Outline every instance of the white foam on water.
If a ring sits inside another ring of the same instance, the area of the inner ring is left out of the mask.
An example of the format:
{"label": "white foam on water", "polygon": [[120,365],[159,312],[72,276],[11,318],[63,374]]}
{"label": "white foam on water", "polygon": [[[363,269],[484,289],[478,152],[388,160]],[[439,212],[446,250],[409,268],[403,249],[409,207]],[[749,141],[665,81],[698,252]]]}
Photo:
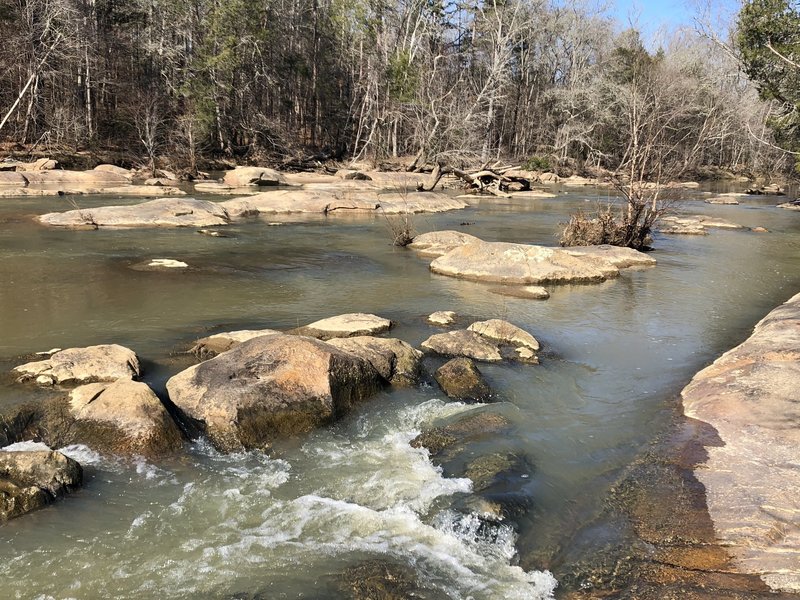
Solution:
{"label": "white foam on water", "polygon": [[36,451],[51,451],[52,449],[44,443],[31,441],[22,441],[0,448],[0,451],[13,452]]}

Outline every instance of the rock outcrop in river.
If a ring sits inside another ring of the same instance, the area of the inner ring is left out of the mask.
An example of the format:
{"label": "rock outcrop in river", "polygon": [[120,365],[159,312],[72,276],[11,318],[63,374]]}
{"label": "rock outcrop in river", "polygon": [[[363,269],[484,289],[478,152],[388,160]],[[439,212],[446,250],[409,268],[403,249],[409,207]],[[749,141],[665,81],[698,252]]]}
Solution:
{"label": "rock outcrop in river", "polygon": [[598,282],[618,276],[621,269],[636,266],[651,266],[656,264],[656,260],[645,254],[632,249],[609,246],[573,247],[560,248],[500,242],[486,242],[459,232],[437,232],[417,236],[409,247],[423,251],[427,256],[441,254],[430,265],[431,270],[436,273],[477,281],[522,285],[549,283],[583,283]]}
{"label": "rock outcrop in river", "polygon": [[205,227],[229,224],[230,218],[224,207],[214,202],[189,198],[161,198],[135,205],[119,206],[109,206],[86,209],[79,209],[42,215],[37,219],[44,225],[61,227]]}
{"label": "rock outcrop in river", "polygon": [[83,475],[82,468],[78,463],[58,452],[50,451],[28,450],[26,451],[0,451],[0,523],[43,507],[57,499],[81,486]]}
{"label": "rock outcrop in river", "polygon": [[751,337],[739,346],[726,353],[696,376],[682,392],[685,415],[712,424],[723,444],[707,446],[708,458],[694,474],[705,485],[708,507],[718,537],[729,549],[745,572],[756,573],[773,589],[800,591],[800,423],[800,405],[797,400],[800,387],[800,293],[774,310],[757,324]]}
{"label": "rock outcrop in river", "polygon": [[31,362],[15,367],[14,371],[20,374],[20,381],[34,380],[41,385],[66,384],[76,384],[137,378],[140,373],[139,359],[132,350],[116,344],[105,344],[80,348],[72,348],[55,352],[47,359]]}
{"label": "rock outcrop in river", "polygon": [[268,448],[276,436],[298,434],[331,422],[349,411],[352,406],[377,392],[386,382],[368,361],[318,340],[294,335],[269,335],[251,339],[214,358],[190,368],[172,377],[166,384],[171,401],[189,417],[197,422],[215,447],[223,451],[236,451],[244,449]]}

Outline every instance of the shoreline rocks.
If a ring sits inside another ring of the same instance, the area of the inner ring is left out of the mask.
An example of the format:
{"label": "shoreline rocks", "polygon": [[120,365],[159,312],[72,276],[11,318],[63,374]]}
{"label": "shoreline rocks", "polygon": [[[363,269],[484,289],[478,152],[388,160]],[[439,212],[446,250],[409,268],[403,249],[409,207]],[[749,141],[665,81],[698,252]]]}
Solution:
{"label": "shoreline rocks", "polygon": [[797,497],[800,481],[800,412],[797,402],[797,392],[800,388],[800,293],[771,312],[756,325],[750,338],[725,354],[695,376],[681,394],[686,415],[715,427],[721,443],[706,446],[707,460],[695,470],[695,475],[705,487],[709,511],[718,537],[733,555],[744,572],[758,574],[773,590],[800,591],[800,504]]}

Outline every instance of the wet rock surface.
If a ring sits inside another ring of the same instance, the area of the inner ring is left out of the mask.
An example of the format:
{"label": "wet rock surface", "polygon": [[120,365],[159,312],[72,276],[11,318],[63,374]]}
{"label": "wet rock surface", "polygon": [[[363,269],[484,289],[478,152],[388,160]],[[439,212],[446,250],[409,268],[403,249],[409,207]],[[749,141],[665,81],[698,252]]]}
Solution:
{"label": "wet rock surface", "polygon": [[227,351],[239,344],[254,338],[266,335],[275,335],[281,332],[271,329],[262,329],[260,330],[241,330],[226,332],[215,334],[196,340],[193,346],[189,351],[202,361]]}
{"label": "wet rock surface", "polygon": [[457,330],[431,336],[421,344],[422,348],[446,356],[461,356],[487,362],[499,362],[503,359],[497,346],[473,331]]}
{"label": "wet rock surface", "polygon": [[41,385],[90,383],[101,381],[114,381],[118,379],[134,379],[140,375],[140,368],[138,358],[132,350],[116,344],[108,344],[77,348],[73,348],[57,351],[45,360],[30,362],[16,367],[12,370],[19,375],[21,382],[34,380]]}
{"label": "wet rock surface", "polygon": [[385,379],[393,385],[402,386],[412,386],[418,384],[422,373],[421,361],[423,354],[402,340],[391,338],[380,338],[369,336],[358,336],[354,337],[329,339],[328,343],[338,348],[367,360],[378,372]]}
{"label": "wet rock surface", "polygon": [[223,451],[236,451],[244,449],[268,448],[275,437],[299,434],[332,422],[346,413],[357,403],[370,397],[384,385],[384,380],[368,361],[315,339],[291,335],[271,335],[258,337],[242,343],[218,356],[175,375],[167,383],[170,400],[188,417],[196,422],[216,448]]}
{"label": "wet rock surface", "polygon": [[491,398],[491,390],[479,370],[469,358],[460,357],[449,361],[437,370],[434,376],[437,382],[448,397],[455,400],[467,402],[488,402]]}
{"label": "wet rock surface", "polygon": [[432,324],[440,326],[446,326],[450,325],[454,322],[457,317],[456,313],[452,311],[437,311],[428,316],[427,321]]}
{"label": "wet rock surface", "polygon": [[41,508],[81,486],[83,477],[82,468],[78,463],[58,452],[50,451],[0,451],[0,523]]}

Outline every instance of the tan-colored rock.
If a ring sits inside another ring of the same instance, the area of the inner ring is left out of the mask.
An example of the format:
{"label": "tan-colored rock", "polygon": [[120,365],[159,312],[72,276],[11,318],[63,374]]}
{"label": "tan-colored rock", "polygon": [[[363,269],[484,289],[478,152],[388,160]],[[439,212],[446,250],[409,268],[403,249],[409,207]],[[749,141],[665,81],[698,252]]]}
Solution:
{"label": "tan-colored rock", "polygon": [[189,352],[203,360],[210,358],[227,351],[239,344],[254,338],[266,335],[275,335],[282,332],[271,329],[263,329],[259,330],[242,330],[219,333],[196,340]]}
{"label": "tan-colored rock", "polygon": [[120,167],[115,165],[107,164],[100,164],[95,167],[94,171],[110,173],[123,177],[128,180],[133,179],[133,173],[131,170]]}
{"label": "tan-colored rock", "polygon": [[385,380],[396,386],[411,386],[418,384],[422,372],[421,365],[423,354],[402,340],[391,338],[380,338],[369,336],[359,336],[344,338],[335,338],[328,340],[329,344],[367,360]]}
{"label": "tan-colored rock", "polygon": [[509,285],[490,287],[490,291],[496,294],[506,296],[527,299],[534,299],[541,300],[548,299],[550,296],[549,292],[542,286],[531,286]]}
{"label": "tan-colored rock", "polygon": [[50,377],[53,383],[64,384],[77,384],[104,381],[114,381],[118,379],[132,379],[140,376],[140,368],[138,358],[132,350],[116,344],[65,349],[55,353],[45,360],[31,362],[15,367],[13,371],[20,374],[20,381],[35,380],[40,377]]}
{"label": "tan-colored rock", "polygon": [[282,214],[301,213],[327,215],[337,212],[373,212],[377,210],[378,203],[375,197],[366,200],[354,197],[349,199],[331,190],[274,190],[242,198],[237,198],[220,203],[233,219],[238,219],[267,214]]}
{"label": "tan-colored rock", "polygon": [[77,171],[54,169],[56,170],[24,172],[24,176],[30,185],[67,185],[84,186],[90,188],[120,186],[130,183],[128,177],[118,173],[103,170]]}
{"label": "tan-colored rock", "polygon": [[119,380],[111,383],[93,383],[76,388],[69,393],[69,410],[75,421],[70,428],[70,442],[84,444],[97,451],[127,455],[158,456],[176,451],[182,447],[182,434],[160,400],[147,384],[128,380]]}
{"label": "tan-colored rock", "polygon": [[739,201],[734,197],[723,195],[705,199],[704,202],[710,204],[733,205],[738,205]]}
{"label": "tan-colored rock", "polygon": [[452,324],[455,320],[457,316],[454,311],[437,311],[428,316],[427,321],[432,324],[442,326],[448,326]]}
{"label": "tan-colored rock", "polygon": [[702,215],[694,215],[685,217],[671,216],[662,218],[659,231],[662,233],[692,235],[705,235],[708,228],[735,229],[745,229],[742,225],[723,219]]}
{"label": "tan-colored rock", "polygon": [[480,242],[480,239],[469,234],[455,231],[442,231],[440,232],[433,232],[417,235],[408,247],[420,252],[422,256],[438,257],[444,255],[454,249],[465,245],[469,243]]}
{"label": "tan-colored rock", "polygon": [[526,347],[535,352],[540,350],[540,344],[531,334],[507,321],[500,319],[489,319],[491,320],[480,321],[472,323],[467,329],[473,331],[488,339],[508,345]]}
{"label": "tan-colored rock", "polygon": [[58,161],[45,158],[40,158],[35,161],[27,163],[21,162],[17,164],[16,169],[18,172],[45,171],[52,170],[57,167]]}
{"label": "tan-colored rock", "polygon": [[359,336],[371,336],[386,332],[392,327],[392,321],[372,314],[362,313],[349,313],[320,320],[300,328],[293,330],[289,333],[325,340],[333,338],[343,338]]}
{"label": "tan-colored rock", "polygon": [[538,176],[538,181],[544,184],[554,184],[559,183],[560,179],[558,175],[554,173],[550,172],[545,172]]}
{"label": "tan-colored rock", "polygon": [[779,204],[777,207],[779,208],[796,211],[800,211],[800,202],[796,201],[792,201],[794,202],[790,202]]}
{"label": "tan-colored rock", "polygon": [[70,195],[81,195],[85,193],[85,190],[71,189],[59,187],[57,188],[26,187],[18,188],[8,187],[6,188],[0,188],[0,197],[52,197]]}
{"label": "tan-colored rock", "polygon": [[485,242],[479,241],[458,247],[434,260],[429,267],[436,273],[472,280],[508,284],[584,283],[597,282],[618,276],[620,268],[631,266],[649,266],[655,264],[655,260],[644,254],[631,249],[608,247],[558,248],[499,242]]}
{"label": "tan-colored rock", "polygon": [[512,198],[517,199],[525,199],[548,198],[555,198],[559,196],[554,193],[541,190],[526,190],[524,191],[516,191],[512,193]]}
{"label": "tan-colored rock", "polygon": [[261,194],[263,191],[256,186],[251,187],[233,186],[219,182],[200,181],[193,184],[196,192],[224,195],[232,195],[237,196]]}
{"label": "tan-colored rock", "polygon": [[800,470],[800,405],[797,400],[800,387],[800,293],[770,313],[757,324],[751,337],[697,374],[681,393],[686,416],[711,424],[721,440],[706,447],[708,458],[694,473],[705,487],[708,508],[718,538],[733,555],[744,572],[757,574],[774,590],[800,591]]}
{"label": "tan-colored rock", "polygon": [[287,181],[283,175],[273,169],[262,167],[254,167],[242,166],[226,172],[223,179],[224,183],[234,187],[247,186],[269,186],[286,185]]}
{"label": "tan-colored rock", "polygon": [[66,227],[80,227],[90,225],[94,227],[201,227],[227,225],[230,220],[224,207],[217,203],[189,198],[162,198],[134,205],[120,206],[111,206],[74,210],[58,213],[47,213],[38,218],[41,223],[49,226]]}
{"label": "tan-colored rock", "polygon": [[58,452],[38,450],[26,451],[0,451],[0,522],[17,517],[45,506],[69,492],[73,491],[82,485],[83,474],[81,466],[73,460]]}
{"label": "tan-colored rock", "polygon": [[380,212],[387,214],[426,213],[435,213],[466,208],[468,204],[462,200],[441,192],[409,192],[407,193],[385,193],[377,196]]}
{"label": "tan-colored rock", "polygon": [[20,173],[13,171],[0,171],[0,185],[5,186],[14,186],[18,188],[24,188],[28,183],[27,179]]}
{"label": "tan-colored rock", "polygon": [[242,343],[216,357],[192,367],[171,378],[166,384],[171,401],[189,417],[197,421],[215,447],[223,451],[238,451],[244,449],[268,448],[276,437],[302,433],[331,422],[348,412],[355,404],[371,396],[381,388],[383,380],[368,361],[315,339],[289,335],[270,335],[258,337]]}
{"label": "tan-colored rock", "polygon": [[462,356],[485,362],[500,362],[502,358],[498,347],[476,332],[465,330],[458,330],[449,332],[432,335],[421,344],[422,348],[446,356]]}

